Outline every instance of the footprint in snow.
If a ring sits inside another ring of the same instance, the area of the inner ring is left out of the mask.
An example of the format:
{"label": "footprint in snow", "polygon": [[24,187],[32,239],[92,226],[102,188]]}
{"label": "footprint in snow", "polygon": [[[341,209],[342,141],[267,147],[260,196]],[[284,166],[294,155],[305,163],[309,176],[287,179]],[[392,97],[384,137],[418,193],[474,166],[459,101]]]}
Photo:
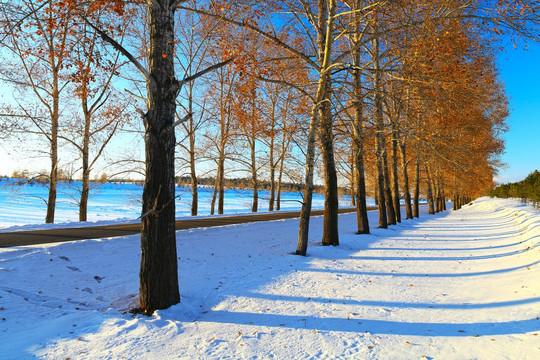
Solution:
{"label": "footprint in snow", "polygon": [[73,271],[80,272],[81,272],[79,268],[72,266],[67,266],[67,268]]}
{"label": "footprint in snow", "polygon": [[64,256],[58,256],[58,258],[67,262],[70,262],[70,259],[68,257]]}

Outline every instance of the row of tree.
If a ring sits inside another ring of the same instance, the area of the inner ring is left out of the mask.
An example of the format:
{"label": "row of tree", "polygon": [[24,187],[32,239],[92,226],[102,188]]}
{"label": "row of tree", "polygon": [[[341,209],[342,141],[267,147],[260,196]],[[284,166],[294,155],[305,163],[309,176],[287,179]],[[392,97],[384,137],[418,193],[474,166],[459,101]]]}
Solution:
{"label": "row of tree", "polygon": [[531,173],[523,180],[518,182],[502,184],[492,189],[489,193],[490,197],[509,198],[518,198],[525,202],[532,202],[538,207],[540,203],[540,172],[537,170]]}
{"label": "row of tree", "polygon": [[[338,246],[338,175],[348,179],[357,208],[358,233],[369,233],[365,198],[372,193],[379,205],[379,228],[401,222],[400,199],[404,200],[407,218],[417,216],[420,196],[429,199],[431,213],[444,209],[446,198],[454,197],[456,207],[490,188],[503,143],[499,136],[506,129],[507,103],[493,62],[496,36],[506,33],[528,37],[538,33],[538,2],[466,0],[396,1],[349,0],[239,1],[137,0],[63,1],[21,0],[2,3],[4,32],[2,42],[13,65],[3,72],[3,78],[34,93],[38,107],[16,106],[6,108],[4,118],[25,119],[12,129],[40,134],[47,140],[51,162],[48,222],[54,220],[55,182],[57,178],[59,137],[80,149],[83,175],[92,165],[88,152],[94,135],[103,134],[96,151],[99,156],[114,133],[130,118],[129,107],[112,98],[116,87],[126,86],[142,119],[145,147],[141,246],[140,307],[146,314],[179,302],[174,211],[175,162],[184,163],[193,188],[192,214],[197,214],[197,164],[202,160],[212,161],[215,178],[213,206],[222,214],[226,161],[233,159],[250,173],[253,192],[253,211],[258,210],[258,192],[263,166],[273,189],[278,189],[284,175],[293,180],[299,176],[298,165],[304,166],[304,193],[296,254],[306,255],[313,188],[317,168],[324,186],[325,204],[322,244]],[[76,138],[59,131],[61,93],[70,89],[74,95],[63,99],[81,102],[82,121]],[[127,58],[132,67],[120,67]],[[124,69],[136,68],[138,76]],[[123,77],[122,82],[115,83],[117,74]]]}

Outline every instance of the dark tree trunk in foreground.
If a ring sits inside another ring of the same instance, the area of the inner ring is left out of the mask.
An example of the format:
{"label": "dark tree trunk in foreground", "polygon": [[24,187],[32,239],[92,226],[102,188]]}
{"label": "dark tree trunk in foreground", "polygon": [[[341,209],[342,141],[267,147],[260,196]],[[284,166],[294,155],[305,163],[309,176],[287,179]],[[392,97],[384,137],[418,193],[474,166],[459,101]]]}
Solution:
{"label": "dark tree trunk in foreground", "polygon": [[143,209],[141,237],[140,302],[141,311],[150,315],[154,310],[166,308],[180,302],[177,266],[177,258],[175,228],[175,198],[174,165],[175,136],[173,123],[175,119],[176,99],[178,84],[174,76],[174,8],[170,6],[161,6],[157,1],[148,1],[149,27],[150,42],[149,69],[150,77],[147,82],[149,101],[149,108],[144,117],[145,123],[146,176],[143,194]]}

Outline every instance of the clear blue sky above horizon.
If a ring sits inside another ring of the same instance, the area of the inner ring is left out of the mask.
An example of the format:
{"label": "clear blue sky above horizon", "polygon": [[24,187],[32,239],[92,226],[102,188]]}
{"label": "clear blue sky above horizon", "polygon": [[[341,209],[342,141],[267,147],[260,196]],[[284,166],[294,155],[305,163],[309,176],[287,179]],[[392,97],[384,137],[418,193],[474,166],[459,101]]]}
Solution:
{"label": "clear blue sky above horizon", "polygon": [[540,49],[540,43],[531,43],[528,50],[519,48],[515,49],[510,46],[506,46],[506,50],[498,55],[496,61],[509,99],[510,115],[507,121],[510,128],[504,136],[506,143],[506,150],[501,160],[508,165],[501,170],[495,180],[501,183],[520,181],[536,169],[540,170]]}

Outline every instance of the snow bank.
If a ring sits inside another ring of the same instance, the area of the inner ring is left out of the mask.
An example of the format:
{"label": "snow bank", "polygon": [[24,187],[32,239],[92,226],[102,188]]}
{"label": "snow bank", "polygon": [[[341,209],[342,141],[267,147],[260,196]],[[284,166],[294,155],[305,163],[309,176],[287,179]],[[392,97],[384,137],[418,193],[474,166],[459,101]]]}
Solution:
{"label": "snow bank", "polygon": [[[125,311],[135,304],[138,288],[139,236],[91,240],[55,245],[0,249],[0,359],[241,359],[427,359],[540,359],[540,285],[539,212],[513,201],[483,198],[457,211],[409,220],[385,230],[372,228],[372,235],[354,235],[355,214],[340,215],[340,247],[320,247],[322,217],[311,219],[309,257],[294,256],[298,219],[182,231],[178,232],[179,273],[182,303],[148,317],[131,315]],[[376,224],[376,212],[370,212],[371,224]]]}

